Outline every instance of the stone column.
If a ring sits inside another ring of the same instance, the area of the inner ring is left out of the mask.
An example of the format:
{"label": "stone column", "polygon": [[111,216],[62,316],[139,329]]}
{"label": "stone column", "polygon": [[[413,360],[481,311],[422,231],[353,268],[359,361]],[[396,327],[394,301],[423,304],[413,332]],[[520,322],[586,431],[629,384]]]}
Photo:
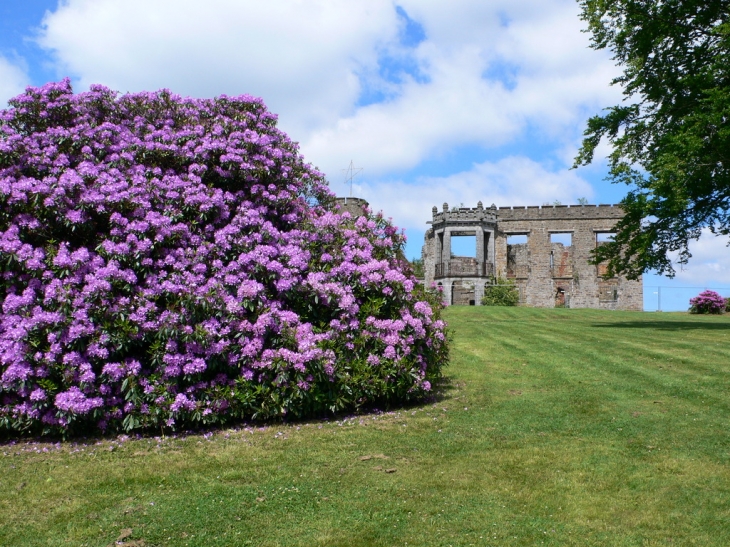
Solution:
{"label": "stone column", "polygon": [[448,203],[444,202],[442,206],[444,225],[442,240],[442,244],[441,253],[439,254],[439,258],[441,263],[446,263],[450,260],[451,248],[451,243],[450,239],[451,237],[449,229],[446,227],[448,224],[449,210]]}
{"label": "stone column", "polygon": [[442,261],[447,264],[451,257],[451,231],[448,227],[444,229],[443,238]]}
{"label": "stone column", "polygon": [[591,252],[596,247],[596,235],[590,222],[580,222],[573,231],[572,240],[574,270],[573,268],[574,286],[572,307],[590,307],[599,308],[597,266],[589,264]]}
{"label": "stone column", "polygon": [[485,261],[484,229],[480,226],[478,226],[475,231],[476,247],[476,258],[478,263],[481,264]]}
{"label": "stone column", "polygon": [[475,280],[475,305],[479,306],[481,305],[481,301],[484,296],[484,291],[485,279],[481,278]]}
{"label": "stone column", "polygon": [[550,237],[545,227],[541,226],[531,230],[528,236],[529,262],[529,277],[527,283],[528,296],[527,305],[538,307],[554,307],[554,301],[552,275],[550,268]]}

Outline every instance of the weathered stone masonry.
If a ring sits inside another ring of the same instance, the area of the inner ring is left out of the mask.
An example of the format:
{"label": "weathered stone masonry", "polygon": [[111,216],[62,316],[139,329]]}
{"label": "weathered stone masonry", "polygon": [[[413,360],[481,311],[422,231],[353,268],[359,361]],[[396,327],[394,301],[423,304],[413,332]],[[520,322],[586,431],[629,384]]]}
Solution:
{"label": "weathered stone masonry", "polygon": [[354,217],[358,217],[363,215],[365,210],[369,204],[365,199],[354,197],[337,197],[336,200],[341,212],[347,211]]}
{"label": "weathered stone masonry", "polygon": [[[480,201],[476,208],[449,208],[445,202],[441,212],[434,206],[431,227],[426,233],[422,254],[427,285],[434,283],[443,287],[445,301],[452,304],[479,304],[484,293],[484,288],[495,277],[512,278],[520,290],[520,303],[536,307],[567,306],[573,308],[592,308],[643,310],[643,284],[641,279],[632,281],[622,277],[604,278],[605,266],[589,264],[591,250],[600,244],[600,234],[612,233],[616,222],[624,215],[621,207],[610,205],[545,206],[484,208]],[[452,256],[450,239],[455,236],[474,236],[476,240],[476,257]],[[508,243],[509,236],[526,236],[527,243]],[[570,239],[570,245],[550,239]]]}

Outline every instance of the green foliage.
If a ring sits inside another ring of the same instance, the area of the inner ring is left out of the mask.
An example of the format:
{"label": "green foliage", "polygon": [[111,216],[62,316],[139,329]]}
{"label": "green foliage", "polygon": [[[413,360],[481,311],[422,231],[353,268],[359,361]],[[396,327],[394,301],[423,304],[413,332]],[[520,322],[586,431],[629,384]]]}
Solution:
{"label": "green foliage", "polygon": [[410,264],[414,276],[419,279],[423,279],[425,275],[424,264],[423,259],[411,259]]}
{"label": "green foliage", "polygon": [[492,279],[492,285],[485,287],[484,297],[482,299],[482,305],[487,306],[516,306],[519,301],[519,291],[512,280],[499,277]]}
{"label": "green foliage", "polygon": [[605,114],[590,118],[575,166],[589,164],[601,139],[606,138],[613,148],[609,156],[610,180],[615,183],[625,183],[631,187],[622,204],[626,216],[617,224],[615,240],[595,249],[593,258],[596,263],[607,261],[609,274],[622,273],[633,279],[651,268],[673,277],[674,271],[668,253],[678,252],[678,263],[686,263],[689,258],[688,241],[698,238],[704,228],[721,235],[730,233],[730,53],[730,0],[692,0],[661,2],[642,0],[580,0],[583,20],[587,22],[594,49],[609,49],[625,72],[611,82],[623,88],[626,103],[609,108]]}

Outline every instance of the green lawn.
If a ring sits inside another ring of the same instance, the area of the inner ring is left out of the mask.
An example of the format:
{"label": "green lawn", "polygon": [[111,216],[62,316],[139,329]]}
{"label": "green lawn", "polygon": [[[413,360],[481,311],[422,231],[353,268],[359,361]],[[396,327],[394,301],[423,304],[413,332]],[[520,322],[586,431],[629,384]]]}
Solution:
{"label": "green lawn", "polygon": [[95,441],[60,446],[24,443],[0,445],[0,545],[96,546],[119,545],[393,546],[544,545],[607,546],[730,545],[730,317],[581,310],[470,307],[449,309],[446,315],[453,333],[452,361],[441,401],[411,408],[338,420],[225,431],[182,438]]}

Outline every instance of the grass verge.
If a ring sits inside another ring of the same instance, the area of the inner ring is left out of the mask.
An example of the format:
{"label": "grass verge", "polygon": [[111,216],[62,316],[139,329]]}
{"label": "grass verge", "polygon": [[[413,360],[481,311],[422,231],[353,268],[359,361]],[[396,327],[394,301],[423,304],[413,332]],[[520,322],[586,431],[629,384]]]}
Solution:
{"label": "grass verge", "polygon": [[0,545],[107,546],[201,546],[245,545],[268,546],[404,546],[535,545],[574,546],[730,545],[730,390],[730,317],[571,310],[471,307],[449,309],[447,314],[454,336],[451,364],[441,400],[433,404],[330,421],[223,430],[211,434],[174,438],[111,439],[63,445],[25,442],[0,445]]}

